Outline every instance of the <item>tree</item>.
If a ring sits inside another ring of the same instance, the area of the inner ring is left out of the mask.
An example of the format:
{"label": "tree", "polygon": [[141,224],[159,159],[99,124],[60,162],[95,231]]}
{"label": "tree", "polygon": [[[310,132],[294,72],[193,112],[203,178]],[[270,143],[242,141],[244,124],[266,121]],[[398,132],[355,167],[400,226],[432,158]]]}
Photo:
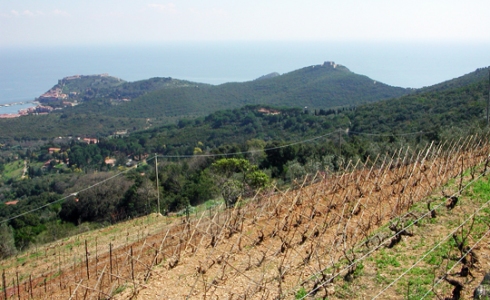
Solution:
{"label": "tree", "polygon": [[232,207],[241,197],[254,190],[268,185],[270,181],[269,177],[264,172],[260,171],[256,165],[251,165],[250,162],[245,159],[229,158],[225,158],[219,160],[212,164],[212,169],[216,176],[216,181],[221,190],[221,193],[226,203],[227,207]]}
{"label": "tree", "polygon": [[[157,194],[157,192],[155,184],[151,181],[149,179],[145,178],[139,186],[136,193],[137,193],[138,198],[140,201],[140,206],[144,205],[146,212],[147,213],[151,213],[149,212],[153,210],[152,208],[156,206]],[[141,210],[141,208],[137,210]]]}
{"label": "tree", "polygon": [[13,255],[17,252],[17,250],[15,246],[15,242],[12,227],[8,226],[8,225],[4,223],[0,225],[0,259],[3,259],[9,257]]}
{"label": "tree", "polygon": [[102,172],[88,175],[80,178],[73,190],[79,190],[88,186],[94,186],[79,193],[76,199],[69,199],[63,203],[61,211],[59,215],[61,219],[75,224],[86,221],[116,221],[120,218],[118,208],[123,200],[126,192],[133,184],[132,180],[121,176],[104,182],[103,184],[94,185],[110,178],[113,174],[109,173],[100,173]]}
{"label": "tree", "polygon": [[259,164],[265,159],[266,155],[264,149],[266,145],[266,142],[262,140],[258,139],[251,139],[246,142],[246,144],[250,153],[249,156],[250,161],[254,164]]}

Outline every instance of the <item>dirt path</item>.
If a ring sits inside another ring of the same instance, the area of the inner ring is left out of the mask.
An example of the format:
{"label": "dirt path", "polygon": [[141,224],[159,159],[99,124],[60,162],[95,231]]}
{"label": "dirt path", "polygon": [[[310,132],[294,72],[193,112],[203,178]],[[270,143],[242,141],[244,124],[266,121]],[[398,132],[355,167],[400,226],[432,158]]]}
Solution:
{"label": "dirt path", "polygon": [[22,179],[26,178],[27,170],[27,160],[24,160],[24,164],[23,171],[21,178]]}

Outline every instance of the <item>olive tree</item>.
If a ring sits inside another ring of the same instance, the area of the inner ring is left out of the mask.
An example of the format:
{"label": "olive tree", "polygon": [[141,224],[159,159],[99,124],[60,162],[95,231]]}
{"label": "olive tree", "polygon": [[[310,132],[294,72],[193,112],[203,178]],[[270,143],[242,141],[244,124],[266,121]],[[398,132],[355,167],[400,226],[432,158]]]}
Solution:
{"label": "olive tree", "polygon": [[230,158],[224,158],[213,163],[211,167],[217,184],[225,201],[227,207],[232,207],[242,197],[248,193],[253,191],[259,188],[267,186],[270,182],[270,178],[255,165],[250,164],[248,160],[244,159]]}

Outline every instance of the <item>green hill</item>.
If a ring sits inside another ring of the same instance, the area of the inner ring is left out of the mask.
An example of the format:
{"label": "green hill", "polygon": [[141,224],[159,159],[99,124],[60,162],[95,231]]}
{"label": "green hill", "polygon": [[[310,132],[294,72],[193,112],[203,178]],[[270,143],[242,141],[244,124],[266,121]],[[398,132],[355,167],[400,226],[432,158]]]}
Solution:
{"label": "green hill", "polygon": [[[260,171],[254,179],[269,178],[281,185],[318,171],[332,173],[343,169],[348,161],[366,161],[368,157],[390,157],[403,146],[413,149],[433,141],[437,142],[467,136],[479,131],[487,133],[485,123],[485,107],[488,96],[488,79],[477,74],[485,74],[486,68],[454,80],[452,84],[432,90],[422,91],[392,99],[333,109],[275,107],[268,105],[248,105],[233,109],[215,111],[205,117],[183,118],[172,124],[149,126],[147,118],[105,117],[106,112],[124,105],[113,105],[108,99],[94,98],[82,105],[44,116],[32,116],[10,120],[0,120],[3,135],[17,140],[3,145],[0,154],[0,169],[4,174],[0,183],[0,202],[20,200],[15,206],[4,205],[0,211],[0,216],[4,219],[43,205],[114,175],[114,171],[137,162],[138,167],[119,179],[116,184],[78,195],[80,200],[46,209],[41,214],[30,214],[19,221],[9,222],[14,231],[15,247],[22,250],[36,241],[62,237],[47,235],[54,229],[69,233],[79,222],[112,222],[150,212],[148,189],[156,184],[155,168],[144,163],[150,161],[155,153],[160,155],[159,182],[162,193],[162,202],[169,211],[174,211],[219,197],[220,177],[213,165],[223,156],[249,160],[253,165],[242,170]],[[98,144],[88,144],[75,138],[44,139],[40,141],[25,141],[42,137],[102,133],[128,127],[132,132],[127,137],[105,138],[100,134]],[[207,91],[232,85],[245,90],[245,86],[272,85],[281,76],[240,84],[226,84],[218,87],[198,86],[192,88]],[[191,87],[168,87],[168,91],[191,95]],[[320,70],[338,79],[348,71]],[[314,67],[291,72],[298,74],[318,71]],[[230,179],[246,178],[235,173]],[[100,92],[106,83],[97,82]],[[60,219],[74,224],[59,223]],[[147,97],[151,92],[139,98]]]}
{"label": "green hill", "polygon": [[386,85],[364,76],[353,73],[343,66],[330,63],[307,67],[281,75],[242,83],[227,83],[216,86],[198,84],[184,88],[155,90],[135,99],[128,104],[115,107],[108,112],[109,115],[118,116],[130,116],[145,115],[152,118],[167,116],[186,116],[205,115],[217,110],[238,108],[247,105],[253,105],[257,104],[292,107],[327,108],[354,105],[382,100],[407,94],[410,90]]}
{"label": "green hill", "polygon": [[426,132],[437,131],[441,128],[453,127],[462,130],[470,124],[486,122],[486,105],[488,97],[489,68],[483,68],[461,77],[427,88],[420,90],[415,93],[398,98],[357,107],[350,117],[352,124],[351,129],[356,132],[369,133],[396,133],[422,131]]}
{"label": "green hill", "polygon": [[[349,134],[346,140],[357,143],[356,147],[364,147],[373,140],[389,143],[399,140],[414,142],[424,139],[430,140],[439,139],[443,134],[447,138],[456,133],[461,134],[485,123],[486,102],[488,98],[488,79],[471,73],[456,80],[451,84],[436,90],[415,93],[392,99],[338,109],[323,109],[283,108],[259,105],[251,105],[231,110],[220,110],[203,118],[183,119],[177,123],[139,132],[129,138],[134,141],[144,140],[147,147],[158,152],[162,151],[168,154],[183,154],[192,155],[196,144],[201,143],[208,149],[214,149],[222,145],[243,144],[252,139],[260,139],[266,141],[295,141],[332,133],[340,128],[349,129]],[[353,156],[362,153],[352,147]],[[476,74],[489,73],[478,69]],[[336,141],[338,133],[331,140]],[[346,146],[344,151],[350,151]],[[165,145],[165,150],[160,146]]]}
{"label": "green hill", "polygon": [[[139,131],[171,123],[176,124],[180,119],[202,117],[220,110],[236,109],[249,105],[260,105],[290,108],[301,108],[308,107],[309,111],[335,109],[349,107],[359,107],[357,120],[352,119],[355,130],[373,130],[379,124],[387,129],[402,127],[409,130],[413,129],[412,121],[414,113],[429,119],[433,116],[426,114],[446,108],[447,103],[422,99],[430,93],[431,97],[444,98],[446,94],[436,94],[451,91],[455,100],[458,96],[458,88],[464,89],[474,84],[484,84],[489,68],[484,68],[449,81],[436,85],[418,90],[393,87],[375,81],[368,77],[350,72],[346,67],[328,62],[321,65],[307,67],[281,75],[277,74],[242,83],[227,83],[216,86],[168,78],[155,78],[134,82],[129,82],[105,75],[81,76],[76,79],[63,79],[55,86],[81,104],[74,107],[68,107],[45,116],[32,116],[15,119],[0,119],[0,125],[10,130],[0,132],[0,140],[22,139],[23,140],[44,139],[62,136],[108,136],[119,130]],[[376,106],[362,105],[380,101]],[[478,108],[472,107],[481,113],[481,104],[477,104]],[[394,98],[393,102],[381,101]],[[481,99],[483,91],[476,97]]]}
{"label": "green hill", "polygon": [[117,101],[123,99],[131,99],[136,98],[150,92],[170,88],[195,86],[195,83],[187,81],[170,78],[153,78],[132,82],[128,82],[122,79],[110,76],[106,74],[100,74],[98,75],[78,75],[66,77],[58,81],[58,83],[50,89],[53,90],[59,88],[65,94],[70,95],[71,100],[84,101],[89,101],[95,99],[105,99]]}
{"label": "green hill", "polygon": [[448,80],[432,86],[421,88],[416,91],[420,93],[425,92],[438,91],[442,91],[453,88],[457,88],[469,85],[470,84],[484,80],[488,81],[489,77],[489,67],[485,67],[483,68],[479,68],[472,72],[450,80]]}

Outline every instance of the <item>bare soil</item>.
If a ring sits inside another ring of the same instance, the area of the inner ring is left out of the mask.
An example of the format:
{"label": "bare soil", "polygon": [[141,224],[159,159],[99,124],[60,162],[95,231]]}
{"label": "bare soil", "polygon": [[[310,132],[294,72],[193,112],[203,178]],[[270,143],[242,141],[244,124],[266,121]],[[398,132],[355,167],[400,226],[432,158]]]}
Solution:
{"label": "bare soil", "polygon": [[[54,299],[292,299],[296,298],[363,299],[420,299],[420,294],[433,289],[439,297],[450,297],[453,289],[446,281],[436,282],[447,273],[463,284],[463,299],[468,299],[490,265],[487,230],[481,229],[487,224],[483,201],[472,198],[470,182],[486,174],[488,161],[488,145],[470,139],[449,145],[430,146],[416,153],[401,151],[393,157],[375,159],[364,164],[349,164],[342,175],[317,174],[314,178],[308,178],[286,191],[273,190],[241,202],[232,209],[216,207],[188,218],[152,216],[130,221],[87,234],[79,235],[2,262],[6,280],[8,298],[19,298]],[[462,256],[455,245],[451,245],[453,231],[459,237],[466,237],[466,245],[475,246],[473,254],[479,259],[470,265],[471,276],[458,276],[462,265],[455,262]],[[396,234],[387,225],[398,225],[398,229],[416,222],[405,230],[412,235],[404,235],[395,244]],[[457,193],[459,201],[453,209],[446,209],[446,196]],[[462,223],[474,213],[478,209],[478,227]],[[431,209],[436,209],[437,217],[432,219],[425,205],[428,200],[433,201]],[[442,241],[445,250],[429,251]],[[434,293],[428,293],[427,299],[435,298]]]}

